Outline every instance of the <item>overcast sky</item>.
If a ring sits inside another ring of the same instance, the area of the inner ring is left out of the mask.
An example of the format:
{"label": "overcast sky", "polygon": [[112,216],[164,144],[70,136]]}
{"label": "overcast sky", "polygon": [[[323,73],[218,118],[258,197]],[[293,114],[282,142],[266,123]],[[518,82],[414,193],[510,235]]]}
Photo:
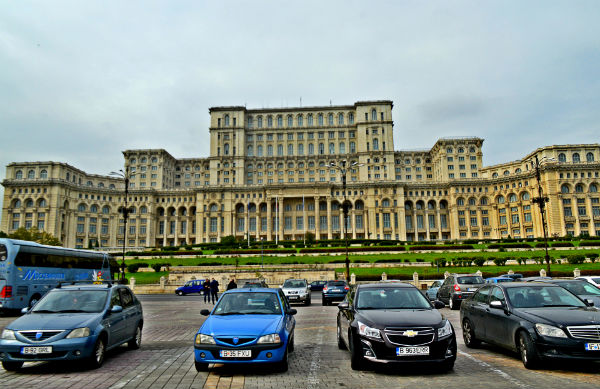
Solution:
{"label": "overcast sky", "polygon": [[[303,106],[352,104],[358,100],[387,99],[394,101],[394,149],[430,149],[439,137],[476,136],[484,138],[484,165],[516,160],[543,145],[600,142],[600,1],[306,1],[79,1],[0,1],[0,166],[15,161],[64,161],[89,173],[104,174],[123,166],[122,150],[138,148],[164,148],[176,157],[208,157],[208,110],[211,106],[245,105],[249,108],[298,106],[301,98]],[[2,166],[0,180],[6,175]]]}

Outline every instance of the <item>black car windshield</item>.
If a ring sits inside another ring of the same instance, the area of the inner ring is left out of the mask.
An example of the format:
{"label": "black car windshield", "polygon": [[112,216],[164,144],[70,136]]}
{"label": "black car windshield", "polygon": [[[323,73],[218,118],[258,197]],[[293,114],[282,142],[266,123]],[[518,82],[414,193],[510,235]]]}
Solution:
{"label": "black car windshield", "polygon": [[586,305],[574,295],[562,287],[548,285],[550,286],[537,286],[533,287],[527,286],[506,288],[508,298],[514,308],[529,308],[552,307],[585,307]]}
{"label": "black car windshield", "polygon": [[568,290],[576,295],[600,295],[600,289],[593,285],[584,281],[563,281],[556,284]]}
{"label": "black car windshield", "polygon": [[303,280],[286,280],[283,285],[283,288],[302,288],[306,287],[306,282]]}
{"label": "black car windshield", "polygon": [[248,293],[244,292],[238,292],[234,293],[227,293],[222,296],[213,313],[214,315],[259,314],[281,314],[281,306],[278,298],[275,293],[265,292],[252,292]]}
{"label": "black car windshield", "polygon": [[457,277],[457,280],[458,284],[467,284],[465,285],[474,284],[480,284],[484,283],[484,281],[482,277],[478,276],[464,276],[460,277]]}
{"label": "black car windshield", "polygon": [[347,284],[343,281],[329,281],[328,284],[328,286],[344,286]]}
{"label": "black car windshield", "polygon": [[96,313],[100,312],[104,309],[108,295],[108,290],[67,290],[55,289],[42,298],[34,307],[32,310],[33,313]]}
{"label": "black car windshield", "polygon": [[382,288],[366,288],[358,291],[356,304],[357,309],[432,309],[429,302],[418,289],[412,288],[395,288],[386,287]]}

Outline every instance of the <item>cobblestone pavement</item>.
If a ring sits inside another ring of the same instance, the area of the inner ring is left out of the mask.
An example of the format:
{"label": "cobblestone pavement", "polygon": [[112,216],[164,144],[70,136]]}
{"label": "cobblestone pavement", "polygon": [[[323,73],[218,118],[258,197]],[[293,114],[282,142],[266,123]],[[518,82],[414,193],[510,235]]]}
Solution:
{"label": "cobblestone pavement", "polygon": [[[517,355],[491,347],[468,349],[464,346],[458,322],[458,311],[441,310],[455,325],[459,347],[459,354],[453,371],[449,373],[437,373],[434,367],[399,366],[360,372],[351,371],[349,353],[338,349],[336,339],[336,307],[322,307],[319,294],[314,294],[312,307],[298,306],[295,351],[290,356],[290,367],[287,373],[274,373],[266,366],[253,366],[241,367],[215,366],[208,372],[196,373],[193,362],[193,337],[204,319],[198,312],[207,307],[197,295],[178,297],[179,296],[153,295],[139,296],[144,308],[145,323],[142,348],[130,352],[124,346],[109,353],[104,365],[100,369],[90,370],[82,364],[28,363],[17,373],[0,370],[0,388],[114,388],[202,388],[217,389],[266,388],[403,388],[432,387],[457,388],[473,387],[502,388],[510,387],[529,388],[597,388],[600,375],[600,364],[560,364],[541,370],[531,371],[524,368]],[[0,329],[12,321],[15,317],[0,317]]]}

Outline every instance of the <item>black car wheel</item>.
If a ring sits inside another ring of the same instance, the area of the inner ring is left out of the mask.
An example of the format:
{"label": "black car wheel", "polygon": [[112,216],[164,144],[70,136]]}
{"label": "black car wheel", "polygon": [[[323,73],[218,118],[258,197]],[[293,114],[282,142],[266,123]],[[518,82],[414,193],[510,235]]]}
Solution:
{"label": "black car wheel", "polygon": [[7,371],[16,371],[20,369],[23,366],[24,362],[2,362],[2,364],[3,368]]}
{"label": "black car wheel", "polygon": [[305,302],[306,307],[307,306],[310,306],[311,304],[311,297],[308,297]]}
{"label": "black car wheel", "polygon": [[283,358],[281,361],[276,363],[276,371],[282,373],[287,371],[289,366],[288,359],[288,350],[286,347]]}
{"label": "black car wheel", "polygon": [[360,344],[358,339],[355,339],[354,335],[350,335],[349,338],[351,357],[351,366],[352,370],[363,370],[365,367],[365,360],[362,354],[362,348]]}
{"label": "black car wheel", "polygon": [[295,345],[294,344],[294,338],[293,334],[290,338],[288,345],[288,351],[291,352],[289,353],[294,352]]}
{"label": "black car wheel", "polygon": [[458,305],[450,295],[449,302],[449,306],[450,310],[456,310],[458,309]]}
{"label": "black car wheel", "polygon": [[470,348],[474,348],[480,345],[480,340],[476,339],[474,331],[471,322],[467,319],[466,318],[463,322],[463,339],[466,346]]}
{"label": "black car wheel", "polygon": [[105,358],[106,348],[104,339],[101,336],[97,341],[95,345],[91,356],[90,361],[92,368],[96,368],[100,367],[103,363]]}
{"label": "black car wheel", "polygon": [[346,348],[346,346],[341,336],[341,330],[338,322],[337,329],[337,340],[338,348],[341,350],[345,350]]}
{"label": "black car wheel", "polygon": [[203,372],[208,371],[209,365],[208,363],[199,362],[195,361],[195,367],[197,372]]}
{"label": "black car wheel", "polygon": [[323,298],[322,300],[322,304],[323,306],[327,306],[328,304],[327,299]]}
{"label": "black car wheel", "polygon": [[528,369],[536,369],[539,365],[540,359],[535,346],[530,336],[524,331],[520,331],[518,338],[518,343],[520,355],[524,366]]}
{"label": "black car wheel", "polygon": [[141,345],[142,337],[142,326],[138,325],[134,336],[128,343],[128,348],[131,349],[139,349]]}

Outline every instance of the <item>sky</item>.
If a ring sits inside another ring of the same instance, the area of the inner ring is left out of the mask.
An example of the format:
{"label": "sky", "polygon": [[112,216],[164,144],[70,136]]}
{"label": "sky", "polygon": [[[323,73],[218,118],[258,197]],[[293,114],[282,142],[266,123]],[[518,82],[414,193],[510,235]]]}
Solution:
{"label": "sky", "polygon": [[474,136],[484,138],[484,166],[520,159],[538,147],[555,144],[600,142],[600,1],[491,1],[225,1],[138,1],[86,0],[20,1],[0,0],[0,181],[6,176],[5,166],[13,161],[63,161],[92,174],[106,174],[123,166],[122,150],[141,148],[164,148],[177,158],[208,157],[209,107],[239,105],[255,108],[305,106],[350,105],[357,101],[390,99],[394,104],[394,149],[430,149],[439,137]]}

